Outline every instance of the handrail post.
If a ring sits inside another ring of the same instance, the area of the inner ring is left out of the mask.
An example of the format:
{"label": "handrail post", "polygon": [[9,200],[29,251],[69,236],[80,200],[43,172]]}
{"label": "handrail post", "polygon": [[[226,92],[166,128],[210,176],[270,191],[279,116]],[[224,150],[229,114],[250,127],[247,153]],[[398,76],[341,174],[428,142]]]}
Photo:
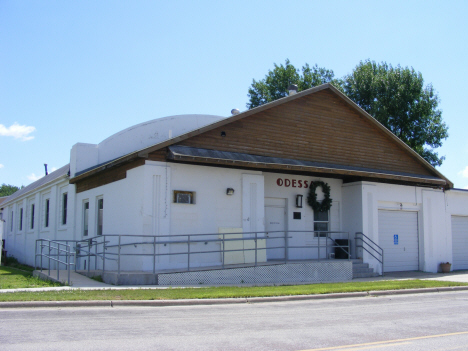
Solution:
{"label": "handrail post", "polygon": [[40,252],[41,250],[40,258],[41,256],[40,261],[41,268],[40,266],[40,269],[42,274],[43,268],[43,241],[41,238],[40,243]]}
{"label": "handrail post", "polygon": [[120,274],[121,270],[120,266],[121,256],[121,235],[119,235],[118,240],[118,280],[120,280]]}
{"label": "handrail post", "polygon": [[106,237],[104,234],[103,239],[103,267],[102,271],[103,275],[105,271],[105,264],[106,256],[105,258],[106,248]]}
{"label": "handrail post", "polygon": [[60,262],[60,243],[57,243],[57,256],[58,258],[56,262],[55,262],[57,270],[57,281],[59,281]]}
{"label": "handrail post", "polygon": [[95,272],[97,269],[97,257],[98,259],[97,255],[98,241],[98,240],[96,237],[95,253]]}
{"label": "handrail post", "polygon": [[330,233],[328,231],[326,234],[325,241],[325,245],[326,255],[325,260],[328,260],[329,255],[328,254],[328,240],[330,239],[329,237]]}
{"label": "handrail post", "polygon": [[257,248],[258,250],[257,241],[257,232],[255,232],[255,266],[257,266]]}
{"label": "handrail post", "polygon": [[351,260],[351,247],[350,234],[348,230],[348,232],[348,261]]}
{"label": "handrail post", "polygon": [[48,243],[49,243],[48,247],[49,245],[48,261],[48,274],[50,277],[50,257],[51,251],[50,242],[51,244],[50,239]]}
{"label": "handrail post", "polygon": [[156,236],[154,236],[153,239],[153,274],[155,274],[156,258]]}
{"label": "handrail post", "polygon": [[190,271],[190,235],[188,235],[188,242],[187,240],[188,248],[188,258],[187,256],[188,262],[187,262],[188,264],[188,271]]}
{"label": "handrail post", "polygon": [[[71,253],[71,247],[68,245],[67,246],[67,254],[68,260],[67,258],[68,265],[67,263],[68,277],[68,284],[70,287],[70,269],[71,259],[70,261],[69,257]],[[68,241],[66,242],[68,243]]]}
{"label": "handrail post", "polygon": [[322,233],[318,232],[318,261],[320,261],[320,238],[321,234]]}
{"label": "handrail post", "polygon": [[222,250],[222,267],[224,270],[225,262],[225,233],[223,233]]}
{"label": "handrail post", "polygon": [[90,252],[92,249],[92,239],[89,239],[88,242],[88,268],[87,266],[88,270],[88,276],[89,278],[90,268],[90,264],[91,266],[90,259]]}

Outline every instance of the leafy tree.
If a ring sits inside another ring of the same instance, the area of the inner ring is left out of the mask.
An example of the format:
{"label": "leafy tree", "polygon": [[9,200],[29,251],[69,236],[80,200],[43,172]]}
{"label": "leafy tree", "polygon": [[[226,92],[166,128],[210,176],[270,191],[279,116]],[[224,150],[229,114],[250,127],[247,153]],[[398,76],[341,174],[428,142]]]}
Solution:
{"label": "leafy tree", "polygon": [[19,188],[13,185],[8,185],[4,183],[0,187],[0,197],[8,196],[19,190]]}
{"label": "leafy tree", "polygon": [[290,84],[296,84],[298,87],[298,91],[300,91],[316,86],[333,81],[334,75],[334,71],[316,66],[311,67],[307,64],[303,65],[302,70],[296,69],[287,58],[284,66],[275,64],[273,71],[270,70],[264,79],[257,81],[254,79],[252,84],[248,91],[249,101],[246,107],[250,109],[289,95],[288,94],[288,88]]}
{"label": "leafy tree", "polygon": [[424,158],[433,166],[440,166],[445,158],[444,156],[440,157],[433,149],[441,146],[443,141],[448,137],[448,128],[442,119],[442,112],[438,109],[439,99],[431,84],[424,86],[424,81],[421,73],[416,71],[412,68],[398,66],[394,67],[384,62],[379,64],[373,61],[367,60],[358,64],[350,75],[344,76],[342,90],[346,95]]}

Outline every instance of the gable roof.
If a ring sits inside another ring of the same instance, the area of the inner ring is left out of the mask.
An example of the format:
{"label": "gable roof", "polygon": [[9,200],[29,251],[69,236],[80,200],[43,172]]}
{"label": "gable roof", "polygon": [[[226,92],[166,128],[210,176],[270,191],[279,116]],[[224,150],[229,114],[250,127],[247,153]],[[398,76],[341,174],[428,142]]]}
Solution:
{"label": "gable roof", "polygon": [[327,83],[274,101],[246,111],[181,135],[171,139],[123,156],[102,166],[91,169],[84,173],[71,179],[70,182],[74,183],[89,176],[97,173],[103,170],[131,160],[140,157],[146,158],[150,153],[200,135],[213,130],[217,128],[225,126],[276,107],[293,101],[325,90],[329,91],[342,100],[348,106],[372,125],[383,133],[407,153],[413,157],[418,163],[428,171],[443,180],[448,188],[452,188],[453,184],[431,165],[418,154],[375,119],[332,85]]}
{"label": "gable roof", "polygon": [[58,179],[62,177],[68,176],[69,170],[69,163],[43,177],[38,180],[19,190],[14,193],[8,197],[6,199],[2,204],[2,206],[8,204],[14,200],[41,187]]}

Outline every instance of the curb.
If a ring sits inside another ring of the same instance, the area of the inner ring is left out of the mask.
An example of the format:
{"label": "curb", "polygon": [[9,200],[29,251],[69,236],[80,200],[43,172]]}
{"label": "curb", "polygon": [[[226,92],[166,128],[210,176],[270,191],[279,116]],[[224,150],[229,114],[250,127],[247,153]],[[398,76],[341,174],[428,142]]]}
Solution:
{"label": "curb", "polygon": [[416,289],[389,290],[360,292],[322,294],[312,295],[305,295],[266,297],[239,298],[201,299],[160,300],[130,300],[76,301],[32,301],[10,302],[0,302],[0,308],[19,308],[78,307],[111,307],[124,306],[157,307],[207,305],[238,304],[297,301],[363,297],[372,297],[398,295],[404,295],[429,293],[468,291],[468,286],[456,286],[454,287],[426,288]]}

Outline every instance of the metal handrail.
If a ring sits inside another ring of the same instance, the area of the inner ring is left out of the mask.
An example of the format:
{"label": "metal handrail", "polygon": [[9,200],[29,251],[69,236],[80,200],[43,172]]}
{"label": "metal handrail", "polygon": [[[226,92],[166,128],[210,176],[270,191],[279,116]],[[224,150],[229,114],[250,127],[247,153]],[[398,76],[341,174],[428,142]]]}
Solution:
{"label": "metal handrail", "polygon": [[[289,249],[317,249],[317,259],[320,260],[324,249],[327,260],[329,249],[338,247],[348,253],[348,261],[351,257],[349,245],[346,251],[346,246],[338,245],[331,235],[335,234],[346,235],[350,244],[350,233],[341,231],[322,231],[281,230],[277,231],[251,232],[216,233],[153,235],[111,234],[105,234],[78,240],[55,240],[68,244],[74,244],[75,258],[87,257],[87,269],[90,274],[91,261],[94,257],[94,266],[97,271],[97,259],[102,260],[102,273],[106,271],[105,264],[108,260],[117,261],[117,271],[120,276],[121,269],[121,258],[131,256],[153,257],[153,275],[156,271],[156,258],[162,256],[183,255],[187,256],[186,272],[191,270],[191,255],[221,253],[221,267],[225,267],[225,254],[235,252],[254,252],[255,260],[249,266],[258,266],[258,252],[267,252],[274,249],[284,249],[284,259],[276,260],[272,264],[278,264],[278,262],[289,262]],[[294,233],[313,234],[316,241],[311,244],[301,246],[289,245],[289,239],[294,237],[289,235]],[[122,252],[122,248],[137,245],[153,246],[153,253],[134,253]],[[202,250],[193,251],[192,243],[218,243],[222,246],[218,250],[200,251]],[[162,246],[185,245],[187,249],[176,252],[157,252],[156,248]],[[254,243],[253,247],[233,248],[226,248],[226,242],[244,242],[249,241]],[[284,240],[284,244],[267,247],[266,240],[280,240]],[[258,240],[265,240],[264,247],[258,247]],[[277,237],[269,237],[269,234],[280,233],[285,234]],[[232,235],[242,235],[242,237],[234,238],[228,237]],[[128,238],[133,239],[126,242]],[[331,239],[332,245],[329,245]]]}
{"label": "metal handrail", "polygon": [[[68,285],[70,285],[70,268],[72,265],[76,267],[76,251],[72,252],[71,245],[65,244],[59,241],[46,239],[37,239],[35,247],[35,267],[37,270],[37,260],[40,256],[40,268],[41,274],[44,266],[43,263],[43,258],[46,258],[48,263],[48,275],[50,276],[51,265],[51,261],[56,262],[57,274],[57,281],[59,281],[60,273],[60,264],[65,265],[67,271],[68,279]],[[48,249],[47,253],[42,252],[44,248]],[[60,259],[61,256],[65,256],[65,261]],[[40,249],[40,253],[38,253],[38,245]],[[74,257],[73,261],[70,259]]]}
{"label": "metal handrail", "polygon": [[[356,244],[356,248],[361,248],[371,255],[373,257],[381,264],[382,270],[382,277],[384,274],[384,251],[382,247],[381,247],[370,238],[368,236],[361,232],[356,232],[355,235]],[[372,252],[367,249],[364,245],[366,245],[371,249],[378,255],[380,256],[380,258],[376,257]],[[362,244],[363,245],[358,245],[358,240],[361,240]],[[363,237],[359,237],[360,234]],[[366,239],[368,240],[364,240],[364,238]],[[378,248],[380,252],[377,250]],[[374,246],[370,245],[373,244]]]}

